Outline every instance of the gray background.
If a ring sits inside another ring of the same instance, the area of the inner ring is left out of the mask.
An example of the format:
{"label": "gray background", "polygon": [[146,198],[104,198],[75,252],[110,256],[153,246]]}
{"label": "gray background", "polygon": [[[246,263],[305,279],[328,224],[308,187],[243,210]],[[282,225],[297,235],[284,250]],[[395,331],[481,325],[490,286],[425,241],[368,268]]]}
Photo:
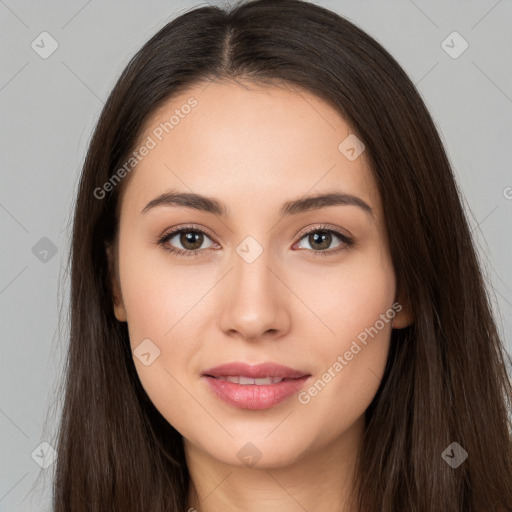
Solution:
{"label": "gray background", "polygon": [[[79,173],[92,130],[107,96],[130,57],[166,22],[188,9],[202,4],[189,1],[35,1],[0,0],[0,95],[1,157],[0,223],[1,236],[0,299],[2,334],[0,368],[0,511],[50,511],[50,488],[53,465],[42,471],[36,460],[48,461],[51,453],[41,442],[50,441],[58,422],[60,405],[53,401],[65,350],[68,286],[65,270],[69,238],[69,221]],[[512,174],[510,165],[512,136],[512,0],[489,1],[333,0],[316,2],[347,17],[374,37],[395,57],[416,84],[436,122],[465,198],[467,211],[490,288],[499,325],[508,349],[512,353],[512,272],[510,266],[512,247]],[[45,30],[58,42],[58,49],[45,60],[30,45]],[[461,48],[461,40],[446,38],[456,30],[470,46],[455,59],[445,49],[450,44],[452,53]]]}

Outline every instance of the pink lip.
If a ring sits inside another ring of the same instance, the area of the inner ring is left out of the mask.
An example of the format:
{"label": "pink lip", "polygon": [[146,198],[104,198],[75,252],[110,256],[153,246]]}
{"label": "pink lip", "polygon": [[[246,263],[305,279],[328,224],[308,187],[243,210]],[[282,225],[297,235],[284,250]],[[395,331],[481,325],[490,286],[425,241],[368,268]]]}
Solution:
{"label": "pink lip", "polygon": [[253,378],[277,377],[284,378],[299,378],[310,374],[306,372],[297,370],[271,362],[267,362],[252,366],[241,362],[232,362],[211,368],[202,372],[202,375],[215,377],[226,376],[243,376]]}
{"label": "pink lip", "polygon": [[[242,363],[228,363],[205,371],[201,377],[218,398],[235,407],[245,409],[254,409],[259,410],[271,408],[300,390],[310,378],[310,374],[272,363],[265,363],[253,366]],[[287,379],[278,383],[267,385],[243,385],[220,380],[216,378],[221,376],[242,376],[254,378],[277,377]]]}

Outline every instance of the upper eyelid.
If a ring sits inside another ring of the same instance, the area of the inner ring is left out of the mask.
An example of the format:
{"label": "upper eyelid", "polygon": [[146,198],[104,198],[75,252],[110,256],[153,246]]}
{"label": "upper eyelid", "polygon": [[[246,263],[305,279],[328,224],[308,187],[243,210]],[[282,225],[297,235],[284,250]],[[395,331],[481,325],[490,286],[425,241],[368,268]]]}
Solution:
{"label": "upper eyelid", "polygon": [[175,235],[185,231],[195,231],[200,232],[208,236],[212,241],[216,238],[211,234],[206,229],[194,226],[182,226],[184,227],[179,227],[175,229],[172,229],[162,235],[159,239],[168,239],[174,237]]}
{"label": "upper eyelid", "polygon": [[313,226],[306,228],[300,232],[297,236],[303,237],[308,234],[312,232],[319,231],[326,231],[333,232],[336,234],[347,237],[347,238],[351,238],[350,234],[345,233],[343,229],[339,228],[331,227],[327,225],[324,226],[320,225],[316,225],[318,226]]}

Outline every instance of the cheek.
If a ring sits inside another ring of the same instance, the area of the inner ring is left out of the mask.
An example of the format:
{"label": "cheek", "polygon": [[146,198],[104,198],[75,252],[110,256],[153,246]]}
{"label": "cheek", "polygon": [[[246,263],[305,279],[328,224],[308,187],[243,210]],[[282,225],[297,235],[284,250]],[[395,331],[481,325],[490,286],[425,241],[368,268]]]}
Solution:
{"label": "cheek", "polygon": [[[129,274],[129,261],[126,262],[126,278],[124,282],[123,297],[127,313],[130,343],[135,367],[141,383],[151,401],[169,423],[180,431],[192,422],[191,415],[198,414],[190,403],[188,372],[200,344],[198,333],[201,329],[200,320],[197,316],[200,304],[194,306],[205,292],[186,285],[187,281],[186,277],[176,272],[172,275],[163,276],[156,266],[145,267],[139,258],[137,273]],[[190,275],[189,284],[194,279]]]}
{"label": "cheek", "polygon": [[119,268],[122,287],[123,302],[127,313],[132,349],[144,338],[153,338],[162,342],[173,338],[183,325],[190,323],[190,313],[195,310],[198,302],[207,291],[211,279],[203,275],[191,266],[175,264],[162,248],[146,247],[141,243],[132,243],[128,240],[122,249]]}
{"label": "cheek", "polygon": [[[380,319],[380,315],[386,313],[393,304],[395,292],[395,276],[389,259],[376,249],[372,251],[353,253],[338,265],[327,268],[320,266],[311,266],[300,274],[308,277],[294,280],[294,290],[310,308],[312,314],[307,316],[312,326],[316,324],[318,332],[322,332],[323,346],[328,354],[334,350],[341,350],[366,329],[372,326]],[[391,322],[386,323],[387,328],[378,323],[379,329],[389,334]]]}
{"label": "cheek", "polygon": [[134,363],[142,385],[155,406],[161,411],[172,411],[172,417],[165,415],[169,420],[176,418],[186,418],[190,413],[190,397],[185,390],[189,373],[200,348],[208,316],[208,291],[211,287],[212,276],[185,265],[171,265],[164,254],[160,254],[155,257],[156,251],[144,251],[135,246],[131,247],[127,244],[120,260],[120,275],[124,305],[126,309],[131,350],[134,355]]}
{"label": "cheek", "polygon": [[[324,286],[322,293],[318,293],[315,302],[319,306],[316,312],[334,333],[327,331],[322,342],[318,343],[316,353],[323,362],[323,367],[312,384],[297,397],[304,409],[307,426],[314,431],[321,429],[334,437],[347,428],[367,409],[380,385],[388,354],[392,322],[395,312],[393,308],[395,289],[395,278],[390,261],[376,254],[361,257],[331,278],[328,286]],[[318,282],[323,282],[321,276]]]}

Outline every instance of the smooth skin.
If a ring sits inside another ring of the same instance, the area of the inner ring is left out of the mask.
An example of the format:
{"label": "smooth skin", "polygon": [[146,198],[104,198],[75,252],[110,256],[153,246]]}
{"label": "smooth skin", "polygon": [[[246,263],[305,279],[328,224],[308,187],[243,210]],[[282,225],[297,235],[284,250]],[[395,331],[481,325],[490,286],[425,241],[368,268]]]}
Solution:
{"label": "smooth skin", "polygon": [[[413,322],[412,312],[397,294],[395,277],[385,235],[381,199],[363,153],[351,162],[337,147],[353,131],[335,110],[317,96],[296,88],[225,82],[199,84],[167,102],[146,123],[141,142],[193,96],[198,102],[133,170],[122,197],[116,253],[107,252],[116,267],[114,310],[119,322],[127,322],[132,351],[148,338],[161,352],[147,367],[137,356],[133,358],[142,385],[159,412],[182,434],[192,483],[188,506],[203,512],[349,510],[343,505],[353,482],[354,466],[364,428],[364,413],[377,391],[384,371],[392,328],[401,328]],[[307,405],[300,402],[297,394],[268,410],[237,409],[218,399],[201,380],[202,370],[224,363],[238,360],[251,364],[272,361],[312,374],[314,384],[350,347],[353,341],[397,302],[403,307]],[[335,205],[280,218],[279,211],[283,202],[332,191],[354,194],[372,206],[373,217],[356,205]],[[140,213],[151,200],[171,189],[214,197],[226,205],[227,217],[182,206],[161,205]],[[196,244],[201,253],[190,257],[171,254],[165,247],[193,251],[178,234],[161,246],[156,242],[173,228],[192,224],[207,233]],[[355,240],[353,245],[335,253],[345,243],[334,234],[319,250],[311,234],[304,236],[306,229],[326,225]],[[251,264],[241,257],[236,248],[250,235],[264,251]],[[250,442],[262,456],[250,467],[237,454]]]}

